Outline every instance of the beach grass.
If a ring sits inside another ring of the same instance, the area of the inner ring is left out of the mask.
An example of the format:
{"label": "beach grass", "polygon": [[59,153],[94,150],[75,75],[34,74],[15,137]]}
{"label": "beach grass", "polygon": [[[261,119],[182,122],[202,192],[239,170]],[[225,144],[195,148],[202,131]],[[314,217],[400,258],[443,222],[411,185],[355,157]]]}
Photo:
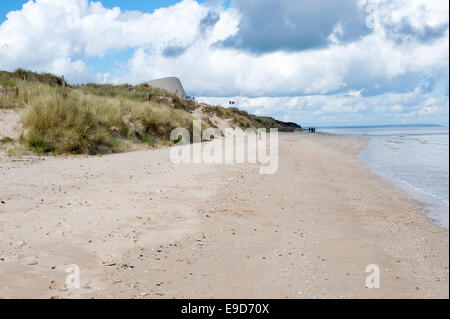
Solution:
{"label": "beach grass", "polygon": [[206,113],[211,115],[215,115],[220,118],[225,119],[230,119],[231,123],[241,128],[246,129],[251,127],[258,128],[276,128],[280,131],[290,132],[301,128],[300,126],[295,123],[285,122],[280,121],[270,117],[258,116],[250,114],[247,112],[239,109],[235,107],[225,108],[218,106],[214,106],[204,105],[202,110]]}
{"label": "beach grass", "polygon": [[25,90],[27,97],[23,97],[21,103],[25,103],[25,110],[22,120],[25,131],[20,138],[30,149],[39,154],[51,153],[58,154],[87,154],[112,153],[125,151],[129,145],[126,141],[137,143],[143,143],[152,146],[168,142],[171,130],[178,127],[191,128],[193,119],[187,112],[154,102],[139,101],[125,96],[114,97],[95,95],[85,91],[68,88],[63,92],[61,88],[36,83],[28,84],[29,89]]}
{"label": "beach grass", "polygon": [[[191,113],[201,105],[192,101],[182,99],[162,89],[153,88],[145,84],[135,86],[127,84],[120,85],[102,84],[68,85],[62,78],[46,73],[40,74],[20,69],[11,73],[0,70],[0,109],[20,110],[23,130],[18,141],[37,154],[101,154],[123,152],[131,149],[138,144],[147,145],[153,147],[161,145],[171,145],[170,136],[171,131],[176,128],[185,128],[192,134],[194,117]],[[231,119],[233,124],[244,129],[251,127],[278,128],[282,130],[290,130],[300,126],[285,123],[268,117],[258,117],[236,108],[226,108],[202,104],[202,108],[206,115],[216,114],[218,117]],[[202,128],[215,126],[210,118],[203,119]]]}

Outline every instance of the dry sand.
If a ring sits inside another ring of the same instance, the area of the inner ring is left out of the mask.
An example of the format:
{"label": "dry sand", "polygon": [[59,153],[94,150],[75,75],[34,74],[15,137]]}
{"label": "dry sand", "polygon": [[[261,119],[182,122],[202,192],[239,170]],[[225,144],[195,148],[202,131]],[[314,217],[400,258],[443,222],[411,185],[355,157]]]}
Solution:
{"label": "dry sand", "polygon": [[21,125],[20,121],[21,113],[14,110],[8,109],[0,109],[0,140],[5,137],[10,137],[8,138],[16,139],[19,137],[21,129]]}
{"label": "dry sand", "polygon": [[[169,159],[169,149],[149,150],[98,157],[31,157],[13,158],[0,154],[0,209],[0,297],[5,298],[174,298],[449,298],[448,231],[435,225],[423,215],[423,207],[371,172],[356,156],[368,144],[366,139],[297,133],[280,135],[279,170],[275,175],[258,175],[258,165],[245,164],[223,165],[172,164]],[[381,268],[381,288],[365,289],[365,266],[376,263]],[[78,265],[81,272],[81,289],[65,289],[66,266],[70,264]]]}

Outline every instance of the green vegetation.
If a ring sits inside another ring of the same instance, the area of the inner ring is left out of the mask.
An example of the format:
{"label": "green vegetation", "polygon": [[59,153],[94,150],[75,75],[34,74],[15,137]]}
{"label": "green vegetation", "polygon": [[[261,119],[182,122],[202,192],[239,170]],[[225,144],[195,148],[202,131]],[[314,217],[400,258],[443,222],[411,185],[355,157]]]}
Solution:
{"label": "green vegetation", "polygon": [[2,84],[3,80],[12,82],[14,87],[18,81],[23,80],[34,82],[38,82],[43,84],[47,84],[53,86],[62,86],[62,78],[48,73],[41,73],[41,74],[21,69],[17,69],[15,72],[9,73],[11,72],[0,71],[0,85],[6,86]]}
{"label": "green vegetation", "polygon": [[301,129],[301,127],[295,123],[284,122],[276,120],[271,117],[265,117],[257,116],[250,114],[246,111],[240,110],[234,107],[229,108],[225,108],[218,106],[204,106],[203,111],[211,115],[215,115],[220,118],[231,119],[233,124],[244,129],[251,127],[260,128],[278,128],[279,131],[286,132],[291,132],[297,129]]}
{"label": "green vegetation", "polygon": [[[13,108],[23,110],[22,123],[24,130],[19,141],[29,149],[39,154],[100,154],[126,151],[137,144],[153,146],[171,144],[170,133],[174,128],[183,127],[192,132],[192,123],[194,119],[190,112],[196,109],[199,105],[191,101],[181,99],[163,90],[150,87],[145,84],[134,86],[126,84],[122,85],[108,85],[90,84],[74,86],[69,85],[60,78],[50,74],[39,74],[22,70],[11,73],[0,71],[0,108]],[[266,117],[258,117],[234,108],[227,109],[219,107],[203,106],[205,113],[213,113],[222,118],[231,118],[234,124],[242,128],[255,127],[278,127],[281,131],[299,127],[294,124],[285,123]],[[205,128],[214,124],[208,119],[201,125]]]}
{"label": "green vegetation", "polygon": [[197,106],[193,101],[180,99],[180,98],[161,89],[150,87],[149,85],[145,84],[134,86],[127,84],[120,85],[102,84],[87,84],[76,87],[86,93],[98,96],[109,97],[113,98],[120,97],[126,97],[136,101],[144,102],[149,101],[167,105],[177,109],[182,109],[188,111],[194,110]]}
{"label": "green vegetation", "polygon": [[46,93],[33,98],[32,102],[28,105],[22,120],[27,133],[22,138],[29,148],[38,153],[57,153],[92,154],[124,151],[126,147],[125,140],[137,143],[141,142],[154,146],[168,141],[171,130],[177,127],[191,128],[193,119],[188,112],[152,102],[137,101],[126,96],[110,97],[99,96],[83,92],[83,90],[69,89],[63,95],[60,88],[45,87],[40,89]]}
{"label": "green vegetation", "polygon": [[[30,149],[39,154],[98,154],[124,151],[131,148],[133,144],[146,144],[152,146],[170,143],[169,139],[171,130],[177,127],[184,127],[191,131],[193,117],[183,109],[191,108],[190,103],[182,104],[179,99],[161,91],[158,96],[152,89],[146,88],[149,92],[155,95],[149,99],[143,93],[145,87],[98,85],[88,85],[77,87],[68,86],[64,88],[48,75],[40,75],[31,76],[29,72],[25,72],[27,80],[23,80],[22,72],[9,73],[1,72],[1,85],[9,83],[8,88],[14,90],[14,96],[1,94],[0,99],[0,108],[20,108],[24,110],[22,120],[24,132],[19,140]],[[167,99],[167,104],[162,104],[157,100]]]}
{"label": "green vegetation", "polygon": [[13,139],[7,136],[2,138],[1,137],[0,142],[1,144],[5,144],[13,142]]}

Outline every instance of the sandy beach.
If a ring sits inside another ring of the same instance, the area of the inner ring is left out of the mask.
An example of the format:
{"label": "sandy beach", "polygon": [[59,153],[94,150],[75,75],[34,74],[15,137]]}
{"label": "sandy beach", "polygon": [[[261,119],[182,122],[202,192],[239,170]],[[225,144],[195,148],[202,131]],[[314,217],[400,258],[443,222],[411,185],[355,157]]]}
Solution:
{"label": "sandy beach", "polygon": [[[424,215],[424,207],[370,171],[356,156],[367,146],[367,139],[317,134],[292,133],[280,135],[278,172],[273,175],[258,175],[258,166],[253,164],[214,165],[196,164],[172,164],[169,158],[169,149],[147,150],[104,156],[37,157],[29,156],[17,158],[0,154],[0,292],[0,298],[449,298],[449,231],[437,226]],[[366,267],[369,263],[378,265],[381,271],[380,289],[365,288]],[[72,263],[80,268],[81,285],[80,289],[65,289],[66,267]]]}

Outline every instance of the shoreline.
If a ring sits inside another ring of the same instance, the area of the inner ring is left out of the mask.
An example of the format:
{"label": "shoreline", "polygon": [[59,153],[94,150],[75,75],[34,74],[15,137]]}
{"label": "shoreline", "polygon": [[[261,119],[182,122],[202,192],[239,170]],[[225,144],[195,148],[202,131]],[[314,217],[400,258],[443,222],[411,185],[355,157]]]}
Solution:
{"label": "shoreline", "polygon": [[[168,160],[169,149],[147,150],[90,158],[46,158],[41,161],[30,156],[20,161],[0,156],[1,196],[6,203],[0,206],[0,256],[0,298],[311,298],[448,298],[448,232],[422,213],[420,203],[408,197],[389,182],[370,170],[358,156],[365,144],[363,138],[321,134],[283,133],[280,137],[280,160],[278,173],[271,175],[259,175],[257,166],[249,164],[217,165],[173,164]],[[80,266],[82,288],[73,290],[64,289],[65,267],[74,263]],[[381,289],[365,289],[365,267],[370,264],[379,264],[381,272]]]}
{"label": "shoreline", "polygon": [[[427,202],[419,198],[419,196],[413,194],[414,192],[418,193],[419,192],[410,186],[406,185],[406,182],[385,176],[381,173],[377,172],[374,168],[370,167],[370,164],[367,159],[364,159],[364,154],[368,149],[370,147],[370,143],[374,140],[374,137],[369,137],[352,135],[351,137],[355,138],[359,138],[368,140],[367,146],[361,150],[357,157],[369,170],[382,179],[386,181],[396,189],[404,193],[405,196],[413,200],[418,202],[418,204],[421,208],[423,215],[432,221],[435,225],[444,229],[448,231],[449,229],[448,225],[446,225],[436,217],[431,216],[435,213],[432,209],[433,203]],[[341,135],[336,133],[320,132],[320,131],[314,134],[326,135],[339,137],[344,136],[351,136],[349,135]],[[401,187],[400,184],[404,183],[408,189],[408,190]]]}
{"label": "shoreline", "polygon": [[395,178],[384,173],[382,170],[378,171],[373,166],[376,162],[371,163],[366,154],[371,146],[371,143],[375,143],[375,137],[367,137],[369,140],[367,147],[361,151],[358,157],[373,173],[390,183],[394,187],[404,192],[406,196],[419,202],[423,210],[423,214],[434,222],[438,226],[443,228],[448,231],[449,229],[448,221],[442,220],[442,217],[437,216],[436,213],[442,211],[441,203],[437,203],[437,200],[442,200],[441,198],[437,198],[434,194],[418,189],[406,181],[399,178]]}

